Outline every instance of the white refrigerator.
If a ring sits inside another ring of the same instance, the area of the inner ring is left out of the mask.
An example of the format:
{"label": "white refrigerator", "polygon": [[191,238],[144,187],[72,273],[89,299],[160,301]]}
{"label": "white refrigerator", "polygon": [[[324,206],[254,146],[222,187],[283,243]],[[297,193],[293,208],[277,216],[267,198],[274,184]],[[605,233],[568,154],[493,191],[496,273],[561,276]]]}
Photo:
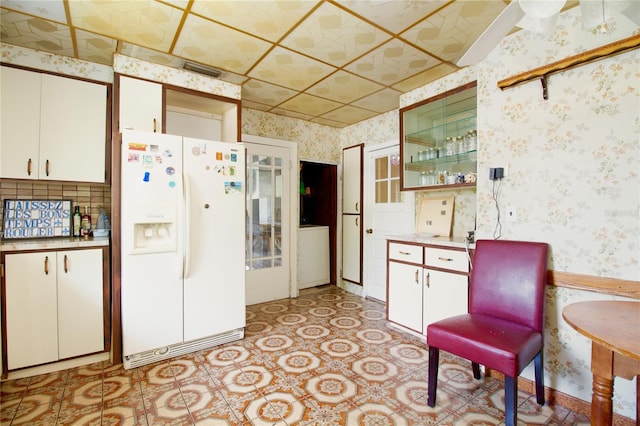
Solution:
{"label": "white refrigerator", "polygon": [[245,150],[241,144],[209,141],[172,135],[125,130],[122,136],[121,186],[121,301],[124,368],[131,368],[243,338],[245,323]]}

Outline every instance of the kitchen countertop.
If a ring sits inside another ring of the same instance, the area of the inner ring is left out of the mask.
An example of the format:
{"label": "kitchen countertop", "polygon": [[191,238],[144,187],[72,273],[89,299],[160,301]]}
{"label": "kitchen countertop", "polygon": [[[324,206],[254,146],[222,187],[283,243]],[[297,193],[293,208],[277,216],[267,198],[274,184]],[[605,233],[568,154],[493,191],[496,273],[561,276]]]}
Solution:
{"label": "kitchen countertop", "polygon": [[39,239],[27,240],[29,239],[15,240],[2,240],[0,244],[0,250],[4,252],[7,251],[29,251],[36,250],[59,249],[86,247],[96,247],[109,246],[109,237],[91,237],[87,239],[75,237],[77,238],[61,238]]}
{"label": "kitchen countertop", "polygon": [[[429,244],[449,247],[462,248],[466,248],[466,241],[464,237],[441,237],[422,234],[388,234],[385,239],[394,241],[425,244]],[[475,243],[471,243],[468,248],[472,249],[475,248]]]}

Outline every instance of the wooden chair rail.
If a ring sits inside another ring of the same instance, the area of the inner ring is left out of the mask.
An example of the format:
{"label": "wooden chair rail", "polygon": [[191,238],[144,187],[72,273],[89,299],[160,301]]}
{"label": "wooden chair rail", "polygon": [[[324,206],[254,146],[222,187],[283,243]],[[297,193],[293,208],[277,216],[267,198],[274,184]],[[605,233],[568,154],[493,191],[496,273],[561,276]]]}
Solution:
{"label": "wooden chair rail", "polygon": [[548,284],[556,286],[589,291],[605,294],[621,296],[627,297],[635,299],[640,299],[640,281],[627,280],[602,277],[549,270],[548,273]]}

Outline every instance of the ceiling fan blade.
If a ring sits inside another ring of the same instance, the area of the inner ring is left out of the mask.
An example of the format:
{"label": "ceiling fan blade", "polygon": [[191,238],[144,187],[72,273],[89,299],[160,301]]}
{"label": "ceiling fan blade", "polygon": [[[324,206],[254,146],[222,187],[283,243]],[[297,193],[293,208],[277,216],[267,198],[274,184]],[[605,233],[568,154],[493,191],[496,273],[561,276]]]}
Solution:
{"label": "ceiling fan blade", "polygon": [[511,2],[480,36],[461,58],[457,61],[457,66],[465,66],[475,64],[484,59],[524,16],[524,13],[518,3],[518,0],[512,0]]}

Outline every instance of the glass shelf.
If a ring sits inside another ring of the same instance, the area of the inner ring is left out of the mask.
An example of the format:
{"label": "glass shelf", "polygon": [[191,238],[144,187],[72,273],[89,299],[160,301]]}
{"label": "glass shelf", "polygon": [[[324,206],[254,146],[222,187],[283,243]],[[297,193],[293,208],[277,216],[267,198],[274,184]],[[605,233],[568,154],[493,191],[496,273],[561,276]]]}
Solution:
{"label": "glass shelf", "polygon": [[[477,169],[477,143],[476,120],[477,109],[476,84],[475,82],[412,105],[400,109],[401,140],[400,159],[403,165],[401,179],[401,190],[410,190],[449,186],[475,186],[475,177]],[[461,183],[458,175],[467,177],[467,183]],[[434,174],[437,176],[436,183],[432,183]],[[425,184],[425,174],[429,175],[426,180],[429,184]]]}

